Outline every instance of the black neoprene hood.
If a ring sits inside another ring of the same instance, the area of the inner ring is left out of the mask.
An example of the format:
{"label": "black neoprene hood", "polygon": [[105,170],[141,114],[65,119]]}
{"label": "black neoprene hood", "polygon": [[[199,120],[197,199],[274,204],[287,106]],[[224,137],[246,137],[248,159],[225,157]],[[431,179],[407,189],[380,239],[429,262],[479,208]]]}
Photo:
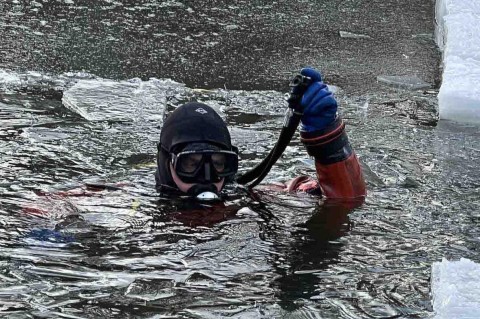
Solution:
{"label": "black neoprene hood", "polygon": [[160,143],[158,148],[156,182],[156,187],[159,192],[164,192],[165,189],[172,188],[176,188],[171,175],[169,167],[169,159],[170,153],[175,153],[181,151],[186,145],[194,143],[205,143],[212,144],[219,147],[224,150],[232,150],[231,139],[227,126],[220,116],[210,107],[204,104],[196,102],[191,102],[179,107],[170,114],[164,122],[160,136]]}
{"label": "black neoprene hood", "polygon": [[171,113],[165,121],[161,132],[160,139],[161,146],[165,151],[170,152],[174,151],[175,146],[193,143],[211,143],[220,147],[226,150],[232,150],[231,138],[226,125],[220,116],[210,107],[204,104],[196,102],[192,102],[181,106]]}

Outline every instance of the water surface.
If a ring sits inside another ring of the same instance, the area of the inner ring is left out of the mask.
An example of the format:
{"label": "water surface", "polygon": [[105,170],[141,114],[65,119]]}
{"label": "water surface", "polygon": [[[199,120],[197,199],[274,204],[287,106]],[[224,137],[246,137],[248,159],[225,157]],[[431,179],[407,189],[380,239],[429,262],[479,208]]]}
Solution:
{"label": "water surface", "polygon": [[[163,116],[186,101],[200,100],[214,107],[229,124],[234,142],[240,149],[243,170],[267,154],[283,121],[284,93],[272,91],[197,90],[169,80],[140,80],[116,81],[82,76],[52,77],[63,83],[63,102],[54,97],[13,91],[1,93],[1,120],[0,211],[2,218],[0,241],[2,314],[12,317],[127,317],[220,318],[228,316],[242,318],[301,317],[383,318],[428,316],[430,311],[429,280],[431,263],[445,256],[450,258],[467,257],[476,261],[478,208],[478,127],[441,123],[437,126],[421,125],[393,100],[377,96],[347,96],[337,89],[353,146],[362,160],[369,187],[369,195],[364,205],[352,211],[342,203],[326,202],[305,194],[289,194],[259,190],[253,199],[245,192],[237,189],[223,207],[210,207],[159,199],[154,190],[155,151]],[[314,174],[312,163],[296,137],[264,183],[283,181],[301,174]],[[418,99],[431,100],[431,94],[418,92]]]}

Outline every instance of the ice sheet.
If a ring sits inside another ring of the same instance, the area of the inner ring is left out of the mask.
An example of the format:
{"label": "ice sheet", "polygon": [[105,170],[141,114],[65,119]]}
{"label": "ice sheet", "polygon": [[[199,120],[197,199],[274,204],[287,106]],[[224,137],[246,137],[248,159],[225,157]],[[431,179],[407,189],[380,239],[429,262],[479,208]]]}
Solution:
{"label": "ice sheet", "polygon": [[178,83],[168,80],[151,79],[148,81],[142,81],[139,79],[134,79],[123,81],[117,81],[102,79],[94,79],[90,80],[80,80],[72,87],[63,93],[62,103],[67,108],[73,112],[78,114],[88,121],[153,121],[160,123],[163,121],[164,111],[166,104],[166,98],[167,94],[174,95],[176,90],[183,90],[184,86]]}
{"label": "ice sheet", "polygon": [[443,79],[439,94],[439,106],[440,118],[450,120],[466,122],[480,122],[480,5],[480,1],[450,0],[437,0],[436,9],[436,40],[439,47],[443,52]]}
{"label": "ice sheet", "polygon": [[435,262],[432,266],[432,278],[431,276],[432,289],[433,309],[435,313],[435,319],[449,319],[453,318],[460,319],[474,319],[479,318],[480,308],[480,265],[470,260],[462,258],[458,261],[449,261],[443,258],[442,262]]}

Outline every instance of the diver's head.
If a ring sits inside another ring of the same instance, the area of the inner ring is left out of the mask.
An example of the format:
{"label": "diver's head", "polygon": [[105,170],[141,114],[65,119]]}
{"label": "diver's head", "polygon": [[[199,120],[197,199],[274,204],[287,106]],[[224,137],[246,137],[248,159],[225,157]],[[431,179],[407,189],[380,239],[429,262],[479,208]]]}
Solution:
{"label": "diver's head", "polygon": [[165,189],[175,189],[192,196],[213,197],[218,194],[226,183],[232,181],[238,168],[238,160],[237,149],[231,145],[231,138],[226,125],[218,114],[210,107],[204,104],[195,102],[186,104],[176,109],[165,121],[162,129],[158,148],[156,180],[158,189],[161,193]]}

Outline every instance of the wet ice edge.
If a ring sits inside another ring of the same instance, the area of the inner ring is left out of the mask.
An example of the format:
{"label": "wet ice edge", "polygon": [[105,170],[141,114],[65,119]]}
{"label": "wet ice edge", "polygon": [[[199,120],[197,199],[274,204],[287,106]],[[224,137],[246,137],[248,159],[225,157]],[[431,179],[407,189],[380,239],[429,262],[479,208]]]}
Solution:
{"label": "wet ice edge", "polygon": [[438,95],[440,118],[443,119],[464,122],[480,122],[480,34],[477,29],[480,22],[480,3],[476,1],[448,0],[437,0],[436,7],[436,41],[443,54],[443,75],[442,84]]}

